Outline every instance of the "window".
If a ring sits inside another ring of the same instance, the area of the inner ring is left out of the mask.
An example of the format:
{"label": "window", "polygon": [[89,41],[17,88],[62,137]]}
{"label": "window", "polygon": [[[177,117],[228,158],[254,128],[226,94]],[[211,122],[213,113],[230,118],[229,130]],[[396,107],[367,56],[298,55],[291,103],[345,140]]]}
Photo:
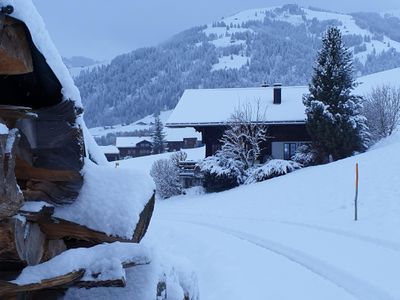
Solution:
{"label": "window", "polygon": [[284,143],[284,158],[285,160],[289,160],[293,157],[296,152],[298,145],[298,143]]}

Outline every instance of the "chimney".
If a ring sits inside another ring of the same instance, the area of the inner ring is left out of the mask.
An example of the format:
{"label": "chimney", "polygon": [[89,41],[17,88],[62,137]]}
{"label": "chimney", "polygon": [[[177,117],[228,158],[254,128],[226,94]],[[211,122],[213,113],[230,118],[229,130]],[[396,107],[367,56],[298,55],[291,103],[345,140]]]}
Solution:
{"label": "chimney", "polygon": [[265,80],[263,83],[262,81],[261,87],[266,88],[264,87],[269,87],[269,85]]}
{"label": "chimney", "polygon": [[278,83],[275,83],[273,86],[273,104],[281,104],[282,100],[282,84]]}

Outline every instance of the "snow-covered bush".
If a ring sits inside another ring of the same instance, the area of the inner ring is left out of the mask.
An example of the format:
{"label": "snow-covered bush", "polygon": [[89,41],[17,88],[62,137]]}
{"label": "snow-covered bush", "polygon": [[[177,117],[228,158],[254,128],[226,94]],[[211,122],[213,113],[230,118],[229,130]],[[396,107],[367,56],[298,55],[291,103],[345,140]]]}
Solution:
{"label": "snow-covered bush", "polygon": [[179,167],[179,163],[183,161],[186,161],[187,157],[187,153],[182,151],[177,151],[179,152],[174,152],[170,157],[170,159],[175,166]]}
{"label": "snow-covered bush", "polygon": [[161,159],[154,162],[151,169],[150,174],[154,180],[156,185],[156,191],[159,196],[164,199],[169,198],[176,195],[180,195],[182,192],[182,186],[179,180],[179,168],[174,163],[171,159]]}
{"label": "snow-covered bush", "polygon": [[249,184],[264,181],[276,177],[284,175],[302,167],[300,164],[293,161],[282,160],[278,159],[273,159],[262,165],[249,170],[247,180],[246,178],[245,184]]}
{"label": "snow-covered bush", "polygon": [[261,113],[262,108],[260,102],[258,101],[254,108],[249,104],[236,109],[229,121],[229,127],[225,132],[220,141],[222,145],[219,155],[227,158],[241,161],[245,170],[253,167],[262,152],[261,143],[265,141],[267,136],[267,125],[263,124],[265,120],[265,113]]}
{"label": "snow-covered bush", "polygon": [[203,185],[207,192],[217,192],[229,189],[238,186],[244,182],[245,176],[244,166],[242,162],[234,159],[227,158],[220,153],[222,152],[217,152],[216,156],[211,156],[201,161],[198,165],[200,169],[204,176]]}
{"label": "snow-covered bush", "polygon": [[367,119],[367,123],[370,130],[372,142],[376,142],[381,139],[390,135],[400,126],[400,89],[389,85],[385,85],[374,88],[372,91],[366,98],[363,104],[363,108],[364,114]]}
{"label": "snow-covered bush", "polygon": [[298,147],[296,152],[294,156],[291,158],[293,161],[298,163],[305,167],[316,165],[320,162],[319,154],[320,152],[315,149],[312,144],[305,144]]}

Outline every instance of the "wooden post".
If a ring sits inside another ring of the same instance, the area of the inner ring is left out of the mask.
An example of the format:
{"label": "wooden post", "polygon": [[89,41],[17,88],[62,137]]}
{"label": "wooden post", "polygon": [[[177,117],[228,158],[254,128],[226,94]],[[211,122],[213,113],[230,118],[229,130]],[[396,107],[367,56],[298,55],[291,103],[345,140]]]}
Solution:
{"label": "wooden post", "polygon": [[354,220],[357,221],[358,219],[358,190],[359,174],[358,163],[356,163],[356,174],[355,187],[356,191],[355,194],[355,211]]}

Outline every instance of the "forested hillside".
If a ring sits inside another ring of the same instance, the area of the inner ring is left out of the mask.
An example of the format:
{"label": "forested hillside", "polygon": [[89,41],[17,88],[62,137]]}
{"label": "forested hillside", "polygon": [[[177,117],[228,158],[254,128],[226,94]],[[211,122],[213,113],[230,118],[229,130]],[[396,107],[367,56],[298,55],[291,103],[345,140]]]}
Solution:
{"label": "forested hillside", "polygon": [[269,83],[280,82],[284,84],[307,84],[311,74],[316,52],[320,45],[320,37],[328,26],[337,26],[342,30],[346,44],[354,53],[357,75],[368,74],[400,66],[400,19],[390,14],[359,13],[350,15],[322,11],[314,8],[305,9],[295,5],[287,5],[280,7],[248,10],[212,23],[187,30],[173,37],[169,40],[155,47],[142,48],[117,57],[109,64],[83,72],[75,80],[81,92],[86,110],[85,117],[86,121],[91,127],[95,126],[130,123],[155,111],[174,108],[184,89],[189,88],[238,87],[258,86],[264,81]]}

